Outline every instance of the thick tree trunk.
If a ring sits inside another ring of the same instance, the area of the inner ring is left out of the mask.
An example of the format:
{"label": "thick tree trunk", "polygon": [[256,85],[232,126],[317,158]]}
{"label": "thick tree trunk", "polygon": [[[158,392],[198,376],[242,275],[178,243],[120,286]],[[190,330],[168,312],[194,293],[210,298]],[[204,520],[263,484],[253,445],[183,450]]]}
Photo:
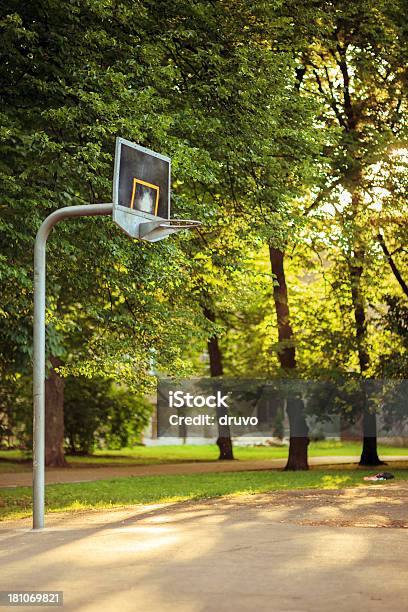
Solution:
{"label": "thick tree trunk", "polygon": [[287,412],[289,420],[290,432],[290,442],[288,460],[285,470],[308,470],[308,447],[309,441],[307,424],[304,415],[304,407],[303,400],[296,396],[287,398]]}
{"label": "thick tree trunk", "polygon": [[[363,248],[355,248],[354,256],[349,265],[349,271],[351,291],[355,322],[355,331],[360,372],[363,377],[369,365],[369,355],[367,349],[367,326],[365,310],[365,302],[361,284],[365,254]],[[363,442],[362,451],[360,459],[360,465],[379,465],[383,463],[378,457],[377,448],[376,415],[371,413],[365,408],[363,412],[363,419],[362,423],[363,433]],[[353,198],[358,196],[353,195]]]}
{"label": "thick tree trunk", "polygon": [[66,467],[67,463],[64,456],[64,381],[54,369],[60,365],[59,359],[51,357],[52,367],[46,380],[45,385],[45,465],[51,467]]}
{"label": "thick tree trunk", "polygon": [[309,439],[306,435],[306,437],[290,437],[289,451],[287,464],[284,469],[286,471],[303,471],[309,469],[308,462],[308,449]]}
{"label": "thick tree trunk", "polygon": [[363,414],[363,445],[362,452],[359,464],[363,466],[374,466],[383,465],[386,463],[381,461],[378,455],[377,448],[377,430],[376,415],[365,410]]}
{"label": "thick tree trunk", "polygon": [[[222,355],[217,336],[213,336],[209,339],[207,344],[210,364],[210,372],[212,377],[219,377],[223,375]],[[217,444],[219,448],[219,460],[234,460],[232,442],[230,433],[230,429],[228,425],[224,426],[218,425],[218,435]],[[209,309],[204,307],[204,313],[207,319],[215,323],[215,314]],[[220,413],[218,417],[223,416]]]}
{"label": "thick tree trunk", "polygon": [[[370,359],[367,350],[367,323],[365,311],[365,304],[364,295],[361,286],[361,278],[363,274],[363,267],[365,254],[363,248],[356,248],[354,252],[354,256],[350,263],[349,268],[351,292],[351,296],[353,303],[358,359],[360,370],[360,375],[364,375],[370,363]],[[382,465],[377,453],[377,433],[376,416],[364,409],[363,416],[363,446],[360,459],[360,465]],[[353,198],[358,196],[353,195]]]}
{"label": "thick tree trunk", "polygon": [[[269,249],[272,273],[278,284],[274,284],[273,292],[278,326],[278,337],[281,347],[278,351],[278,357],[282,368],[286,373],[294,372],[296,368],[296,362],[295,347],[293,341],[293,332],[290,322],[290,316],[284,267],[284,252],[270,246]],[[287,398],[287,411],[290,428],[290,439],[288,461],[285,470],[308,470],[308,429],[303,412],[303,401],[299,398]]]}

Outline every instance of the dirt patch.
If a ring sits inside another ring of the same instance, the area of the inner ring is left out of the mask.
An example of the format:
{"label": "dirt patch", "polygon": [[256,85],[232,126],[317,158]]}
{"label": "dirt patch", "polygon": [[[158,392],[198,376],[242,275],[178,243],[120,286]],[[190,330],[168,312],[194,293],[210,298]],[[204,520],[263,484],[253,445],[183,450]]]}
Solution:
{"label": "dirt patch", "polygon": [[[339,490],[325,490],[313,489],[290,491],[283,491],[252,495],[226,498],[204,502],[210,507],[222,507],[229,506],[231,510],[245,506],[250,512],[264,512],[272,520],[277,520],[282,523],[305,525],[344,527],[365,527],[408,528],[408,482],[379,485],[373,487],[358,487]],[[204,504],[197,504],[202,509]]]}

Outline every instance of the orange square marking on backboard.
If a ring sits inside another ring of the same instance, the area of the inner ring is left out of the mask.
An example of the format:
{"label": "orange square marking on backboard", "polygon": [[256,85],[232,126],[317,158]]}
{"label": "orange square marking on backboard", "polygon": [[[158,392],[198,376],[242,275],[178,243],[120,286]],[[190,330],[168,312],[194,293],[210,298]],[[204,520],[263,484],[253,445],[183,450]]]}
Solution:
{"label": "orange square marking on backboard", "polygon": [[132,209],[134,209],[134,201],[136,192],[136,188],[137,184],[140,184],[156,190],[156,194],[155,211],[154,213],[156,217],[157,215],[159,200],[160,187],[158,186],[142,180],[134,178],[133,181],[133,186],[130,207]]}

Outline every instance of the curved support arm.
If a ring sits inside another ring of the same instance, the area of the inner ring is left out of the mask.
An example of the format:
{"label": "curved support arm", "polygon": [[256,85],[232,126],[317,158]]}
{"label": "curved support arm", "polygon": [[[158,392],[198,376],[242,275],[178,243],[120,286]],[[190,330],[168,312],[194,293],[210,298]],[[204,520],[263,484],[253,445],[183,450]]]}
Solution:
{"label": "curved support arm", "polygon": [[56,210],[52,213],[44,220],[39,229],[36,236],[36,247],[40,245],[41,242],[46,242],[52,228],[60,221],[69,218],[88,216],[100,216],[112,214],[113,208],[113,204],[103,203],[105,204],[82,205],[66,207]]}
{"label": "curved support arm", "polygon": [[34,410],[33,429],[33,529],[42,529],[44,525],[44,497],[45,455],[45,314],[46,260],[46,245],[47,239],[53,227],[61,220],[75,217],[108,215],[112,214],[113,204],[96,204],[94,205],[82,205],[62,208],[55,211],[46,218],[41,225],[36,236],[34,252],[34,313],[33,336],[33,406]]}

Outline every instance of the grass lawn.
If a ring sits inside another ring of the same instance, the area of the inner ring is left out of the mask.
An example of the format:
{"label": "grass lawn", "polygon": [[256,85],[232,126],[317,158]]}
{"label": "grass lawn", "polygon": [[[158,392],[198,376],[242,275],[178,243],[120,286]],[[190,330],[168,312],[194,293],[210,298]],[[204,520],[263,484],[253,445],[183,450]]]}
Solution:
{"label": "grass lawn", "polygon": [[[200,446],[190,445],[124,448],[118,451],[96,451],[94,455],[85,457],[71,456],[67,457],[69,463],[76,466],[103,465],[130,465],[137,464],[141,465],[206,461],[216,461],[218,457],[218,448],[213,444]],[[312,442],[309,447],[309,456],[359,456],[361,452],[361,444],[352,442],[324,441],[320,442]],[[288,447],[240,447],[236,446],[234,450],[235,458],[239,460],[262,460],[287,457]],[[30,469],[30,464],[26,454],[20,451],[0,451],[0,472],[13,472],[26,471]],[[379,454],[384,456],[391,455],[401,455],[408,454],[408,449],[404,448],[387,446],[379,446]]]}
{"label": "grass lawn", "polygon": [[[83,483],[48,485],[46,489],[46,512],[73,511],[89,509],[103,509],[128,505],[170,502],[218,497],[224,495],[236,495],[260,493],[272,491],[309,488],[336,489],[352,486],[376,486],[375,482],[364,482],[363,476],[375,473],[376,470],[350,469],[350,467],[342,469],[331,469],[315,468],[307,472],[291,472],[275,471],[180,475],[150,476],[119,478]],[[0,520],[27,517],[31,515],[31,490],[28,486],[12,489],[0,489]],[[401,465],[392,470],[397,480],[408,479],[408,468],[401,469]]]}

